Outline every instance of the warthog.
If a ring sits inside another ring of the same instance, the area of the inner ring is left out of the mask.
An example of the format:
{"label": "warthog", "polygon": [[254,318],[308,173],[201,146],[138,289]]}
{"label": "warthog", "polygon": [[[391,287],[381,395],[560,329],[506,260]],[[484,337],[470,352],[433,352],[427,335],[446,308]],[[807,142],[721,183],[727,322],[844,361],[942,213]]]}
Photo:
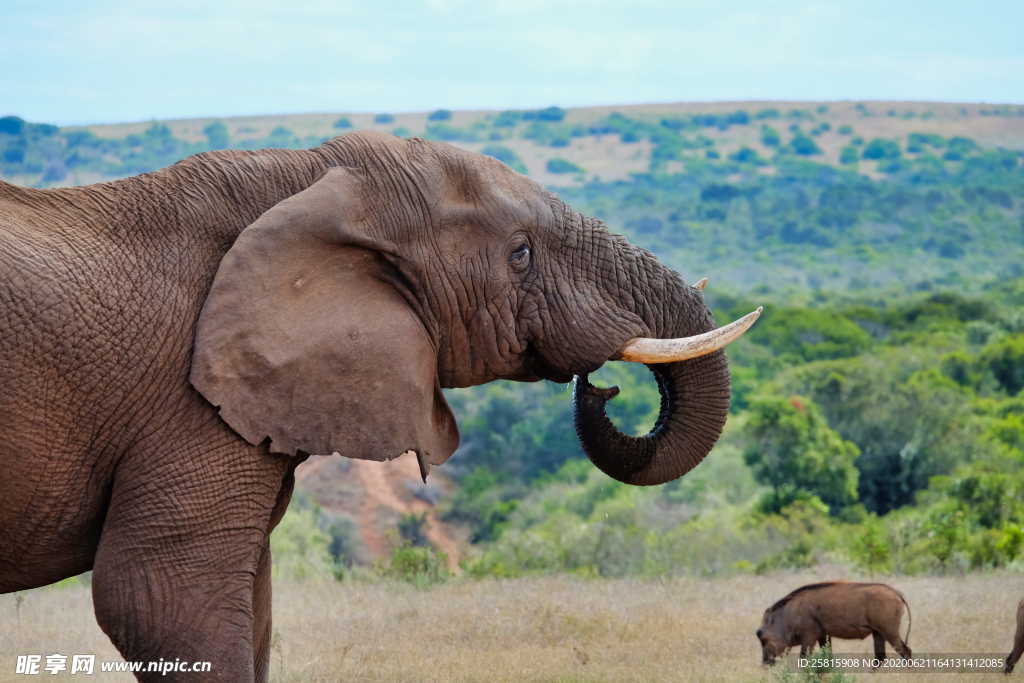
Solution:
{"label": "warthog", "polygon": [[1019,603],[1017,610],[1017,622],[1013,648],[1006,658],[1004,672],[1008,674],[1012,672],[1016,663],[1024,652],[1024,598]]}
{"label": "warthog", "polygon": [[[906,641],[909,637],[911,619],[909,606],[901,593],[888,585],[876,583],[826,582],[800,587],[775,603],[765,611],[762,623],[756,634],[762,646],[763,663],[771,664],[790,647],[799,645],[801,657],[807,655],[817,643],[824,647],[831,637],[846,639],[862,639],[871,634],[874,638],[875,658],[885,659],[885,641],[889,642],[904,658],[911,658],[911,651]],[[908,622],[906,639],[900,639],[899,630],[904,604],[907,608]]]}

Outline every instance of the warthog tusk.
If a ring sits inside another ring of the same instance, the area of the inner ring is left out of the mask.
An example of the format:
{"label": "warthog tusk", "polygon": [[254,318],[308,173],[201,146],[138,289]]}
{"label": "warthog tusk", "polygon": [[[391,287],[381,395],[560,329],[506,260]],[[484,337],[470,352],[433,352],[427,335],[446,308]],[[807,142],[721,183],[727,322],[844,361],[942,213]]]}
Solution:
{"label": "warthog tusk", "polygon": [[627,342],[612,359],[633,362],[641,362],[650,364],[672,362],[695,358],[709,354],[724,347],[744,334],[758,318],[764,308],[759,306],[756,310],[729,324],[695,336],[671,339],[635,338]]}
{"label": "warthog tusk", "polygon": [[703,277],[697,281],[692,285],[696,290],[703,291],[708,283],[709,279],[708,277]]}

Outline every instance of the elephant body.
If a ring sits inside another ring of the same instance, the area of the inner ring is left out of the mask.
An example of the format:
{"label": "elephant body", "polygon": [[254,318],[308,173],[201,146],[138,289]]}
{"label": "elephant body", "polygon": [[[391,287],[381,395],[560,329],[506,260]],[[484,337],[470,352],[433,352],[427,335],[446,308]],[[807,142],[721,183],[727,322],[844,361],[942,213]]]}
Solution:
{"label": "elephant body", "polygon": [[[694,335],[712,328],[699,292],[661,264],[494,160],[435,143],[355,132],[310,150],[206,153],[150,174],[87,187],[39,190],[0,185],[0,593],[36,587],[91,569],[97,621],[128,660],[209,660],[215,676],[235,680],[266,679],[270,636],[270,532],[286,511],[297,465],[316,452],[382,460],[414,451],[424,475],[457,447],[459,433],[440,389],[501,379],[565,381],[596,369],[630,338]],[[670,480],[699,462],[720,433],[728,405],[728,377],[723,354],[718,352],[658,367],[664,400],[675,403],[636,454],[600,451],[602,439],[591,436],[594,463],[620,479],[646,484]],[[606,396],[578,387],[580,423],[601,422]]]}
{"label": "elephant body", "polygon": [[[0,314],[5,332],[0,339],[0,462],[3,468],[0,508],[0,591],[23,590],[93,569],[97,620],[130,659],[210,659],[242,679],[256,677],[255,662],[265,662],[269,635],[269,604],[254,614],[255,595],[269,592],[268,534],[286,507],[296,460],[241,441],[188,383],[193,328],[222,256],[239,232],[263,211],[313,180],[283,172],[293,165],[280,163],[280,176],[266,185],[276,189],[233,197],[212,182],[196,189],[207,162],[100,186],[43,191],[0,185]],[[224,638],[217,653],[207,650],[209,624],[215,621]],[[226,155],[209,161],[229,166],[239,162],[267,166],[262,159]],[[179,613],[157,615],[156,604],[170,605],[159,591],[173,592]],[[162,585],[149,573],[174,568],[174,585]],[[230,615],[246,604],[246,625],[237,630]],[[205,494],[193,495],[185,490],[201,481]]]}
{"label": "elephant body", "polygon": [[[869,635],[873,635],[875,658],[885,659],[886,640],[905,658],[911,658],[911,651],[906,641],[909,637],[910,627],[909,606],[900,592],[885,584],[844,582],[828,582],[806,585],[793,591],[766,610],[761,625],[756,634],[762,646],[763,663],[770,664],[791,646],[800,645],[800,656],[808,654],[816,643],[824,647],[832,637],[844,639],[863,639]],[[900,638],[899,629],[904,607],[908,608],[908,624],[906,638]]]}

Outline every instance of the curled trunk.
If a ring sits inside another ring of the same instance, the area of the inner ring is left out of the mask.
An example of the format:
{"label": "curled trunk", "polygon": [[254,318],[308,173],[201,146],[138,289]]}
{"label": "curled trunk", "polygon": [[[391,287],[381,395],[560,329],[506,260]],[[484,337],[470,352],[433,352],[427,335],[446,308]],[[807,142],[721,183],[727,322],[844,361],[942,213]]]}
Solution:
{"label": "curled trunk", "polygon": [[[729,409],[730,383],[727,363],[723,350],[708,355],[678,362],[646,365],[656,377],[661,397],[660,413],[654,427],[647,435],[636,437],[624,434],[615,427],[605,412],[605,404],[619,392],[617,388],[604,389],[593,386],[585,376],[578,377],[574,394],[574,410],[577,433],[584,451],[596,466],[611,477],[626,483],[638,485],[656,485],[678,478],[700,463],[720,436]],[[663,320],[651,325],[659,337],[687,336],[706,332],[714,328],[713,320],[700,298],[699,291],[673,279],[679,286],[669,288],[679,295],[672,299],[680,304],[678,320],[668,323]]]}

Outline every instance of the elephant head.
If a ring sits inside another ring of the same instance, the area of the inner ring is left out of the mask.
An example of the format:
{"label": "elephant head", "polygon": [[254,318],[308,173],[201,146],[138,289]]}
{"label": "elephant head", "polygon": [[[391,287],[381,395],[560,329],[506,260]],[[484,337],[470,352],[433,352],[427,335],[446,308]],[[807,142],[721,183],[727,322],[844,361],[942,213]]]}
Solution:
{"label": "elephant head", "polygon": [[[717,440],[728,410],[729,376],[721,347],[753,323],[751,317],[716,331],[699,287],[690,286],[647,252],[610,233],[600,221],[583,216],[532,181],[495,160],[444,144],[361,132],[333,139],[314,151],[331,167],[314,184],[271,208],[241,233],[221,262],[197,326],[190,382],[219,409],[224,420],[251,444],[269,439],[271,451],[282,453],[331,453],[381,460],[415,450],[424,470],[447,459],[458,444],[458,430],[440,388],[481,384],[494,379],[567,381],[579,376],[575,391],[576,425],[583,447],[595,464],[614,478],[636,484],[657,484],[680,476],[698,463]],[[662,390],[662,412],[651,434],[636,439],[619,433],[605,415],[604,404],[617,390],[594,388],[585,377],[611,358],[648,362]]]}

